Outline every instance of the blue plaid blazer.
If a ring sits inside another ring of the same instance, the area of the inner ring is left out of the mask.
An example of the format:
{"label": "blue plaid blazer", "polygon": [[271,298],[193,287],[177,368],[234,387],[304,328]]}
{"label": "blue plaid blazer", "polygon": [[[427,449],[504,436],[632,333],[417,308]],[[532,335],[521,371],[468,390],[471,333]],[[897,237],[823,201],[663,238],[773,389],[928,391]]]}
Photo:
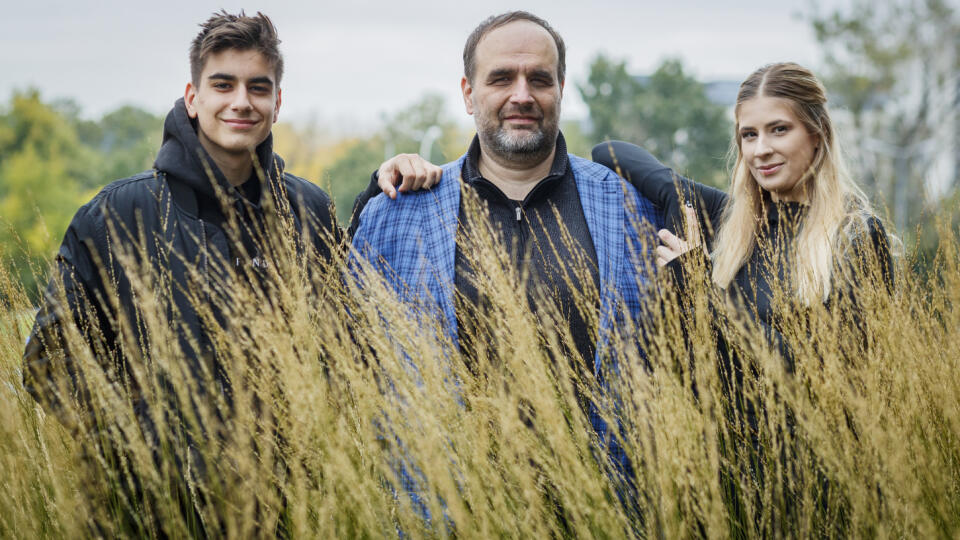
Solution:
{"label": "blue plaid blazer", "polygon": [[[354,254],[367,260],[388,279],[405,302],[418,307],[418,315],[438,318],[455,344],[457,339],[457,320],[454,312],[456,235],[461,193],[461,172],[466,155],[458,160],[445,165],[441,181],[433,189],[399,194],[394,201],[382,194],[370,200],[361,213],[359,226],[353,238]],[[650,233],[661,226],[661,219],[651,203],[637,192],[635,188],[604,166],[570,154],[569,158],[584,213],[597,255],[602,309],[594,368],[599,376],[605,347],[611,332],[627,312],[637,321],[640,315],[642,291],[648,284],[648,277],[642,269],[653,267],[655,239]],[[643,227],[645,220],[651,227]]]}

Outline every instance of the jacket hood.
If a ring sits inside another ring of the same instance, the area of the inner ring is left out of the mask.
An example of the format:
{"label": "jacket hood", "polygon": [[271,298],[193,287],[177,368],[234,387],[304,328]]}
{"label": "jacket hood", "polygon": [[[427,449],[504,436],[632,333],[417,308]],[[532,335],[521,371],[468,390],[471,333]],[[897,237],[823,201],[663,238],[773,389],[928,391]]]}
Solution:
{"label": "jacket hood", "polygon": [[[164,125],[162,143],[154,164],[155,169],[173,176],[184,182],[197,193],[216,199],[216,192],[209,176],[208,170],[213,173],[213,180],[229,194],[231,186],[221,171],[200,143],[196,130],[196,121],[189,117],[183,99],[179,98],[165,120]],[[276,180],[283,169],[284,164],[281,158],[272,153],[272,133],[255,149],[259,165],[271,182]]]}

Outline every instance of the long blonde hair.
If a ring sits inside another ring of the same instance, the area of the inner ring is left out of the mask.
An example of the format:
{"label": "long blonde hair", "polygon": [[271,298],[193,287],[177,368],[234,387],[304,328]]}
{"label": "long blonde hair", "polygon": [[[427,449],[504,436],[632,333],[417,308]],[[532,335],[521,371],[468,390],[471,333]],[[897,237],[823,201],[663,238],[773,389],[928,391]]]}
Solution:
{"label": "long blonde hair", "polygon": [[867,198],[849,175],[842,159],[831,120],[826,107],[827,98],[823,85],[808,69],[793,63],[778,63],[762,67],[749,76],[740,86],[735,112],[736,120],[734,142],[737,154],[729,193],[730,199],[718,228],[718,234],[713,253],[713,281],[722,288],[727,287],[758,246],[759,225],[765,213],[766,198],[744,159],[739,132],[740,107],[747,101],[757,96],[784,98],[790,102],[797,117],[818,143],[813,159],[801,183],[809,205],[793,243],[792,272],[796,294],[806,304],[826,300],[830,293],[835,251],[839,240],[864,231],[867,219],[872,213]]}

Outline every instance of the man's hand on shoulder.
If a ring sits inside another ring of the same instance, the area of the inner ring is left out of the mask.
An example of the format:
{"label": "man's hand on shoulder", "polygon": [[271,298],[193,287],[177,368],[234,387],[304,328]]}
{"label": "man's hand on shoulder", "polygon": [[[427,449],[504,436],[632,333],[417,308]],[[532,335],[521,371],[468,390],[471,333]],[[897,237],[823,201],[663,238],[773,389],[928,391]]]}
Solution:
{"label": "man's hand on shoulder", "polygon": [[442,168],[431,163],[417,154],[400,154],[382,163],[378,170],[378,185],[384,194],[392,199],[396,199],[397,191],[405,192],[431,188],[439,182],[442,176]]}

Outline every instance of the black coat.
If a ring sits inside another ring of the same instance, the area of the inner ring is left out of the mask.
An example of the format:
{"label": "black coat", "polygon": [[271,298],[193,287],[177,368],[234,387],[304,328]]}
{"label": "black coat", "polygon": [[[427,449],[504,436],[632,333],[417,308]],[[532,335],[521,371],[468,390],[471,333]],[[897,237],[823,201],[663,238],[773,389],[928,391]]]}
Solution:
{"label": "black coat", "polygon": [[[255,149],[264,182],[256,172],[245,185],[234,190],[199,143],[194,122],[188,117],[182,100],[178,100],[166,119],[162,144],[153,170],[110,183],[76,213],[59,248],[54,269],[25,352],[23,376],[26,390],[44,407],[74,429],[76,416],[65,414],[62,397],[71,396],[85,405],[89,399],[74,353],[63,344],[64,321],[73,318],[108,378],[126,383],[129,363],[145,360],[117,352],[121,335],[134,336],[143,351],[149,351],[146,334],[139,322],[138,273],[131,274],[129,260],[121,263],[121,253],[131,251],[135,262],[156,276],[166,276],[167,316],[194,375],[202,378],[200,362],[213,351],[196,308],[212,307],[220,314],[215,296],[206,307],[190,302],[187,291],[196,291],[198,285],[220,282],[227,273],[227,265],[269,265],[271,243],[259,240],[291,230],[296,249],[315,250],[318,257],[327,258],[339,240],[329,196],[313,183],[284,172],[282,159],[272,152],[272,134]],[[232,216],[240,225],[238,234],[228,235],[225,225]],[[122,326],[133,331],[123,335]]]}

